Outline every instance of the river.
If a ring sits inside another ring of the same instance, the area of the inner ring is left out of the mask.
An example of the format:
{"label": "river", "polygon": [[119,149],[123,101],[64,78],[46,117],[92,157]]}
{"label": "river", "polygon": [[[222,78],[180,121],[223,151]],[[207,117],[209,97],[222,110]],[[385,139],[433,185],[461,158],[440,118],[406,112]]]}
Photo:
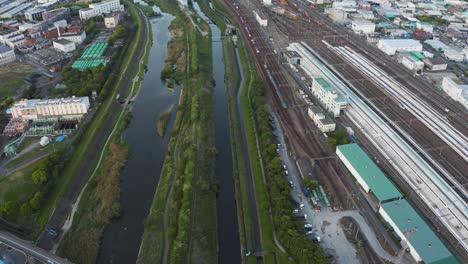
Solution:
{"label": "river", "polygon": [[[163,138],[158,136],[156,130],[156,123],[159,115],[168,110],[173,105],[177,104],[180,90],[178,88],[174,91],[169,90],[160,78],[160,74],[166,57],[167,44],[170,39],[170,34],[168,27],[174,16],[162,13],[162,16],[150,20],[152,30],[153,44],[149,56],[148,69],[140,86],[139,94],[132,106],[133,117],[129,126],[123,133],[124,140],[130,147],[127,163],[121,174],[121,202],[122,217],[112,221],[105,231],[99,256],[98,263],[135,263],[138,253],[144,228],[144,221],[149,211],[158,181],[167,148],[169,133]],[[168,130],[172,127],[175,107],[174,108]]]}
{"label": "river", "polygon": [[[227,264],[231,263],[236,264],[241,263],[240,250],[240,242],[238,224],[237,211],[235,199],[235,188],[232,171],[233,170],[231,144],[230,143],[230,132],[225,83],[224,84],[225,70],[223,59],[223,49],[220,30],[214,23],[209,24],[212,35],[212,50],[213,76],[216,84],[214,94],[215,106],[214,104],[215,118],[215,142],[217,151],[215,172],[218,180],[217,211],[218,251],[218,263]],[[195,10],[202,19],[209,21],[208,17],[202,12],[197,2],[193,2],[193,6]]]}

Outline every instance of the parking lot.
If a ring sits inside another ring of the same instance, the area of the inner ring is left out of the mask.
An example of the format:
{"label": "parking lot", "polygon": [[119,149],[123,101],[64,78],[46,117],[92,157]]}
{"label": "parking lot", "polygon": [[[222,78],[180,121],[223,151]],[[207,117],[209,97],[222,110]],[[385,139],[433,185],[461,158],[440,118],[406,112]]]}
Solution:
{"label": "parking lot", "polygon": [[[287,177],[293,188],[291,194],[292,198],[296,201],[297,205],[293,212],[299,219],[303,219],[304,228],[304,235],[317,243],[319,243],[332,263],[343,263],[348,264],[361,263],[355,247],[347,238],[340,222],[342,218],[348,216],[353,218],[359,225],[362,232],[365,236],[375,253],[381,258],[395,262],[397,261],[396,257],[392,256],[385,251],[377,239],[374,232],[367,223],[363,216],[357,210],[337,211],[332,211],[323,200],[318,201],[318,205],[312,204],[311,199],[306,196],[301,188],[302,184],[301,174],[300,174],[295,161],[289,154],[281,128],[278,123],[275,117],[275,133],[279,142],[278,147],[278,152],[282,161]],[[402,262],[406,263],[406,259]]]}

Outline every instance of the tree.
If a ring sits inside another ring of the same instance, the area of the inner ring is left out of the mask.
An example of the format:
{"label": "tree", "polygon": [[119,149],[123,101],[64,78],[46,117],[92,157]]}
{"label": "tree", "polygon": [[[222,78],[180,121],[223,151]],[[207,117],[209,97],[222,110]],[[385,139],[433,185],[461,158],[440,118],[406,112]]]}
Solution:
{"label": "tree", "polygon": [[313,190],[317,188],[318,186],[318,182],[316,181],[310,180],[312,179],[305,177],[307,178],[304,178],[303,182],[304,186],[311,190]]}
{"label": "tree", "polygon": [[47,182],[47,174],[45,168],[39,168],[33,172],[31,178],[32,176],[32,181],[37,185],[42,185]]}
{"label": "tree", "polygon": [[20,214],[23,216],[30,216],[33,212],[33,211],[29,203],[25,202],[27,203],[23,203],[20,208]]}
{"label": "tree", "polygon": [[37,211],[38,210],[39,210],[42,198],[42,193],[39,191],[35,193],[33,197],[29,202],[29,204],[33,210]]}

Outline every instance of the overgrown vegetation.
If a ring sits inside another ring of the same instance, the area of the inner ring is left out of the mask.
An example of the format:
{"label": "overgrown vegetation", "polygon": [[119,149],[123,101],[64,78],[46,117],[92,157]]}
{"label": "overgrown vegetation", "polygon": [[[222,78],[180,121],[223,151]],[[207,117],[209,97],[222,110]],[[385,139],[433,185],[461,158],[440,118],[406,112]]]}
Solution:
{"label": "overgrown vegetation", "polygon": [[439,26],[446,26],[451,23],[445,19],[442,18],[437,16],[422,15],[419,15],[415,16],[418,20],[422,22],[426,22]]}
{"label": "overgrown vegetation", "polygon": [[93,178],[85,191],[78,211],[74,218],[74,223],[72,228],[65,236],[58,250],[59,255],[66,258],[75,263],[96,263],[97,258],[99,251],[99,246],[102,235],[106,226],[110,223],[111,219],[120,216],[120,205],[119,201],[120,197],[120,171],[123,167],[128,153],[128,149],[124,142],[120,140],[120,136],[116,136],[107,149],[108,153],[96,177]]}
{"label": "overgrown vegetation", "polygon": [[350,143],[350,141],[344,128],[338,128],[337,130],[333,132],[327,133],[328,138],[327,139],[327,143],[334,149],[335,149],[337,145],[341,145]]}
{"label": "overgrown vegetation", "polygon": [[166,129],[170,119],[171,113],[172,112],[168,111],[161,114],[158,119],[156,127],[157,127],[157,132],[159,136],[163,137],[165,134]]}

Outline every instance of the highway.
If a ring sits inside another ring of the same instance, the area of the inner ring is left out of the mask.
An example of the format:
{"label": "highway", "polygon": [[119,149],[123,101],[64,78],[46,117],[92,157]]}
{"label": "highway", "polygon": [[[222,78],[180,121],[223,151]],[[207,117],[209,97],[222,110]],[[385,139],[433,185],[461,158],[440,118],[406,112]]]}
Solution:
{"label": "highway", "polygon": [[22,252],[36,259],[45,263],[55,264],[70,263],[70,262],[50,253],[47,251],[38,247],[31,243],[20,239],[4,231],[0,231],[0,242],[5,244]]}

